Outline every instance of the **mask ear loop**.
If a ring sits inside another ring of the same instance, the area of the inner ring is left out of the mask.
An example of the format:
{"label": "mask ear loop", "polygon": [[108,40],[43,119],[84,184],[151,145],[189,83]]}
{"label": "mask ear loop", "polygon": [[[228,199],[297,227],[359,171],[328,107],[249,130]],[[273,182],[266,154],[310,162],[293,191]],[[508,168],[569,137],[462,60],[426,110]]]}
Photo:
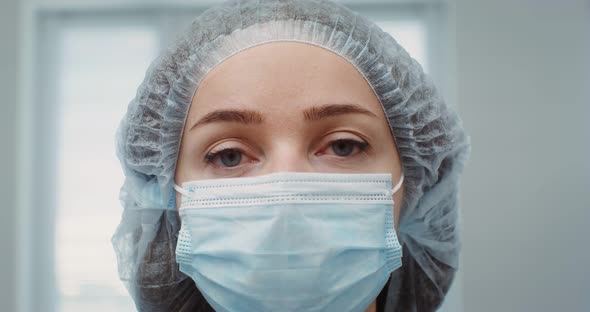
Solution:
{"label": "mask ear loop", "polygon": [[183,195],[190,198],[191,197],[192,197],[191,193],[187,191],[181,187],[174,183],[174,186],[173,186],[176,191],[182,195]]}
{"label": "mask ear loop", "polygon": [[396,193],[401,187],[402,185],[403,180],[404,182],[404,177],[403,172],[399,181],[396,186],[392,189],[392,193],[391,193],[392,195]]}

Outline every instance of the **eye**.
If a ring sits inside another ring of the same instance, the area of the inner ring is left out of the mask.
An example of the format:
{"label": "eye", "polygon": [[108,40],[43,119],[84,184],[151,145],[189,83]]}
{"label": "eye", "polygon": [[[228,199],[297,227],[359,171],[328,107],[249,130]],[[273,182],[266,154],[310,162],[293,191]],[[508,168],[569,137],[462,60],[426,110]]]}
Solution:
{"label": "eye", "polygon": [[235,148],[224,148],[219,150],[213,151],[209,153],[205,156],[205,162],[221,167],[235,167],[241,164],[243,158],[246,158],[242,150]]}
{"label": "eye", "polygon": [[329,148],[336,156],[343,157],[354,155],[358,153],[366,150],[368,146],[368,143],[364,141],[360,141],[353,139],[339,139],[330,142]]}
{"label": "eye", "polygon": [[332,150],[339,156],[346,156],[350,155],[353,151],[355,146],[354,142],[342,140],[340,140],[331,144]]}

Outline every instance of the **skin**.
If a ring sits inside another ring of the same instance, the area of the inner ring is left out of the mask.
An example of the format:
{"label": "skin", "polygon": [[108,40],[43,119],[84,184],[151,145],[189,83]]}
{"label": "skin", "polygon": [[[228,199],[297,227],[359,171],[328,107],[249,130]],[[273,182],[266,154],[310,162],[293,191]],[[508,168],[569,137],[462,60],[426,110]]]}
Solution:
{"label": "skin", "polygon": [[[280,172],[391,173],[394,186],[399,180],[402,172],[401,161],[382,108],[372,89],[356,68],[343,58],[320,47],[298,42],[274,42],[260,45],[237,53],[212,69],[202,81],[195,94],[187,118],[178,159],[175,178],[178,185],[191,180],[253,176]],[[394,196],[394,216],[396,231],[404,190],[403,186]],[[376,300],[365,311],[370,312],[376,311]],[[355,108],[337,107],[333,105],[351,105]],[[238,110],[235,112],[212,112],[224,110]],[[258,113],[247,115],[244,111],[253,111]],[[177,204],[181,202],[177,193]]]}

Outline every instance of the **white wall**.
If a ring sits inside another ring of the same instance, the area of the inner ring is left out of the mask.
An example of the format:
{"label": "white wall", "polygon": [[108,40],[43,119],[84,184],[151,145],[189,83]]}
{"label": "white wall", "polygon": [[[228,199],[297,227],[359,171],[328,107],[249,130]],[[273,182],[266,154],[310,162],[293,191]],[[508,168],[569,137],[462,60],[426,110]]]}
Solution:
{"label": "white wall", "polygon": [[14,186],[15,174],[14,166],[15,162],[16,139],[14,133],[16,126],[15,122],[17,103],[17,82],[18,46],[18,0],[4,0],[0,6],[0,201],[0,311],[14,311],[15,307],[15,277],[14,272],[16,243],[15,226],[15,190]]}
{"label": "white wall", "polygon": [[14,271],[16,250],[15,245],[16,240],[15,229],[15,189],[14,185],[15,175],[14,171],[16,143],[14,133],[16,126],[15,121],[17,104],[17,78],[16,74],[18,61],[18,4],[17,0],[4,0],[0,6],[0,201],[0,311],[15,311]]}
{"label": "white wall", "polygon": [[454,9],[456,30],[457,96],[464,121],[472,136],[473,152],[462,182],[462,204],[464,231],[464,250],[462,257],[464,311],[590,311],[590,7],[590,2],[582,0],[456,0]]}

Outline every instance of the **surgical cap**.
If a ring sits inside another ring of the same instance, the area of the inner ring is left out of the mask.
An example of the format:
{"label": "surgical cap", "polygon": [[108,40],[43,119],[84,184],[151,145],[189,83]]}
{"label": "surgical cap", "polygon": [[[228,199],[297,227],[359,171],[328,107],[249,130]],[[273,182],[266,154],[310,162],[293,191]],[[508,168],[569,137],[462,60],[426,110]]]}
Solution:
{"label": "surgical cap", "polygon": [[175,168],[184,126],[192,99],[200,83],[211,69],[236,53],[261,44],[280,41],[295,41],[314,45],[332,51],[352,64],[364,76],[382,105],[401,160],[405,177],[405,191],[397,234],[404,249],[403,267],[392,274],[388,286],[386,310],[424,311],[438,307],[449,288],[458,265],[460,242],[458,222],[458,195],[459,177],[470,150],[469,139],[456,112],[444,102],[431,80],[416,61],[388,34],[371,21],[341,5],[328,1],[298,0],[236,0],[222,3],[203,12],[150,66],[117,131],[117,154],[125,174],[125,181],[119,195],[124,208],[121,222],[112,239],[117,256],[119,273],[140,311],[178,311],[198,307],[198,300],[204,301],[188,277],[179,271],[175,258],[175,249],[180,225],[173,188]]}

